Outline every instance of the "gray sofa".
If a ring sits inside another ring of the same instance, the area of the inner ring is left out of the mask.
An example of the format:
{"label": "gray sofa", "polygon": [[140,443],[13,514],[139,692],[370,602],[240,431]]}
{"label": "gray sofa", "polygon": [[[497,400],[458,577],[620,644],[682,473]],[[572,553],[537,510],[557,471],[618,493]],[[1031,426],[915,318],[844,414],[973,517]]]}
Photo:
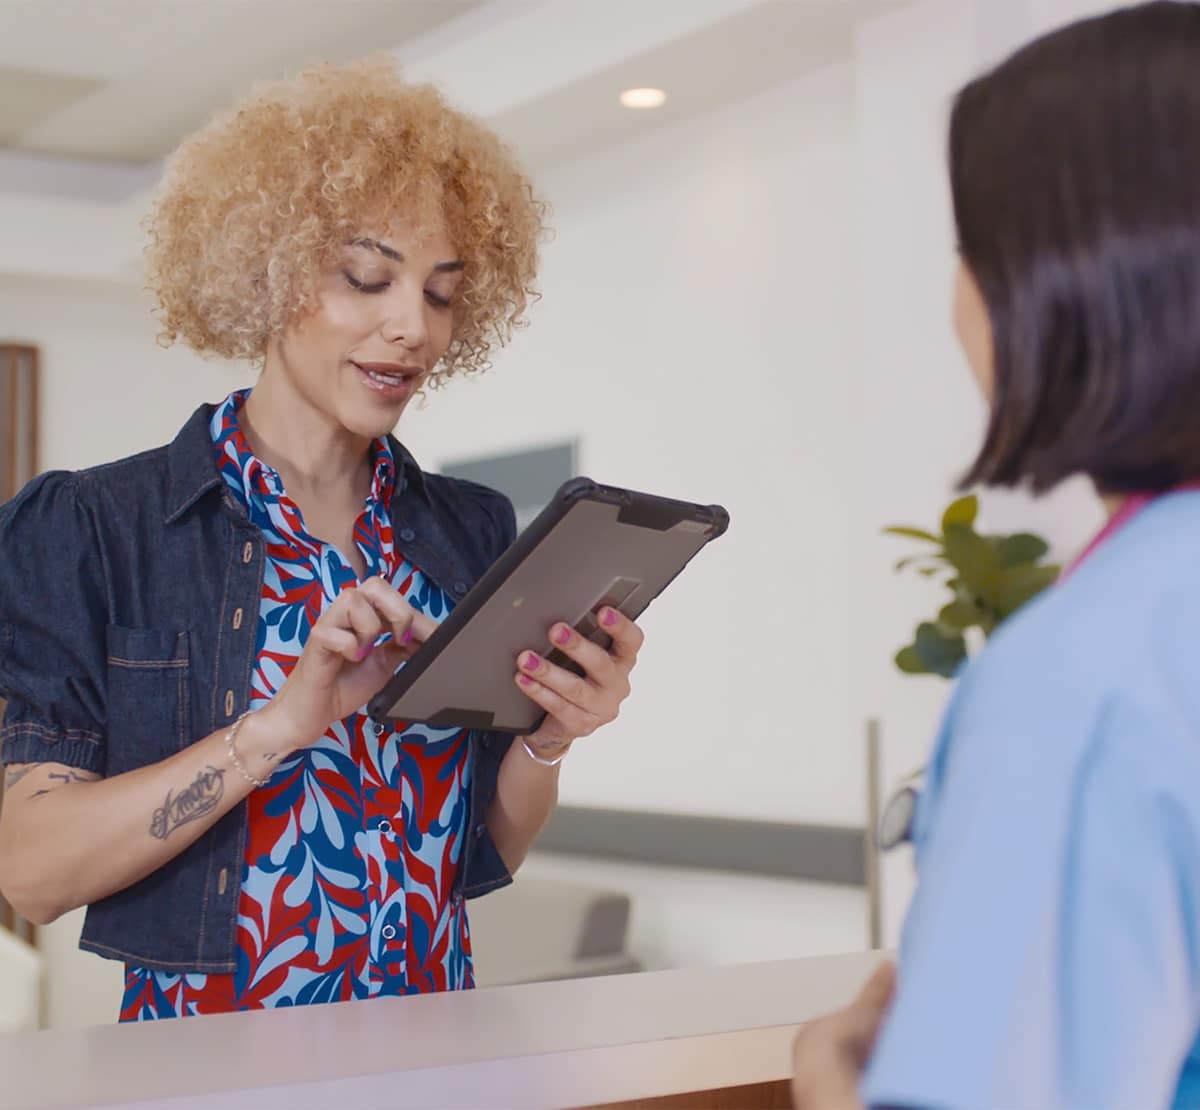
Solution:
{"label": "gray sofa", "polygon": [[510,886],[472,901],[470,909],[471,934],[477,983],[481,987],[639,971],[641,966],[626,950],[631,900],[624,893],[560,880],[518,877]]}

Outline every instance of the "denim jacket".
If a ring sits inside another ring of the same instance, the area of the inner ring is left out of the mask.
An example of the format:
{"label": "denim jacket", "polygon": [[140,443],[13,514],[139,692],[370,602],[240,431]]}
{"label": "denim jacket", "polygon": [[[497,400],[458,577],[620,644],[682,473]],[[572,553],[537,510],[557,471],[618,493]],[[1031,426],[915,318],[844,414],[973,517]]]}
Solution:
{"label": "denim jacket", "polygon": [[[0,510],[0,697],[8,700],[0,733],[0,763],[58,762],[110,777],[159,761],[235,721],[248,704],[265,559],[262,536],[229,493],[218,472],[209,430],[212,406],[198,408],[171,445],[91,470],[43,474]],[[233,972],[236,928],[247,823],[243,803],[151,876],[88,907],[80,947],[158,971]],[[475,484],[424,473],[400,443],[391,441],[399,469],[392,509],[395,534],[406,555],[452,598],[460,599],[516,537],[513,508],[504,496]],[[473,897],[509,883],[511,879],[484,823],[510,736],[480,731],[471,735],[472,780],[467,834],[454,897]]]}

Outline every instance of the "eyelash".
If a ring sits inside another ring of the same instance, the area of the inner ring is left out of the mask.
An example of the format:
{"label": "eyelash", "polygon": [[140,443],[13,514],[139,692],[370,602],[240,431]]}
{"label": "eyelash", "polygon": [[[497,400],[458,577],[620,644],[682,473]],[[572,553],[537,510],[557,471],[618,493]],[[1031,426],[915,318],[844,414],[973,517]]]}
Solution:
{"label": "eyelash", "polygon": [[[343,275],[348,284],[357,291],[370,295],[382,293],[390,286],[391,281],[367,284],[356,278],[348,271],[343,271]],[[431,291],[426,290],[425,295],[430,304],[434,307],[442,309],[450,307],[450,300],[439,296]]]}

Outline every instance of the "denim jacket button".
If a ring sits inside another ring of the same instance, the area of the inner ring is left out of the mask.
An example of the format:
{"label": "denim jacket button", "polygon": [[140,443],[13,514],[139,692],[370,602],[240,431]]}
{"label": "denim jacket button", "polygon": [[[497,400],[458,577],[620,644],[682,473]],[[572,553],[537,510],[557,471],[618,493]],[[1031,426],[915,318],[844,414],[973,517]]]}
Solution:
{"label": "denim jacket button", "polygon": [[467,592],[468,588],[466,583],[459,581],[454,584],[453,588],[453,592],[459,596],[463,595]]}
{"label": "denim jacket button", "polygon": [[406,543],[411,543],[416,537],[415,532],[410,528],[405,528],[400,531],[400,539]]}

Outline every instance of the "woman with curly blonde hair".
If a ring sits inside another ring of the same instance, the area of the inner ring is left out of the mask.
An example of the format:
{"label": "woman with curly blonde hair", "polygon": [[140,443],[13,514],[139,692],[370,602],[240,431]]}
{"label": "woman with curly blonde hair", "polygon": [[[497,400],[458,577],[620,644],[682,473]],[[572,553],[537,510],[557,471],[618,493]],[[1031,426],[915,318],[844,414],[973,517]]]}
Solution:
{"label": "woman with curly blonde hair", "polygon": [[[514,680],[548,715],[531,737],[371,723],[361,708],[515,538],[514,510],[503,496],[479,486],[426,473],[390,433],[415,394],[486,367],[492,349],[508,341],[533,293],[545,210],[507,149],[482,125],[448,107],[433,88],[406,85],[386,61],[318,68],[261,90],[185,142],[170,163],[149,223],[148,280],[158,301],[164,339],[261,367],[256,386],[199,409],[169,446],[84,472],[43,474],[0,512],[0,695],[8,700],[0,740],[7,785],[0,827],[0,887],[19,912],[39,923],[88,905],[80,947],[126,963],[125,1020],[464,988],[473,983],[465,899],[508,883],[556,804],[558,766],[573,742],[617,716],[643,634],[611,609],[600,614],[614,642],[607,652],[560,624],[514,661]],[[553,644],[583,668],[582,679],[540,657]]]}

